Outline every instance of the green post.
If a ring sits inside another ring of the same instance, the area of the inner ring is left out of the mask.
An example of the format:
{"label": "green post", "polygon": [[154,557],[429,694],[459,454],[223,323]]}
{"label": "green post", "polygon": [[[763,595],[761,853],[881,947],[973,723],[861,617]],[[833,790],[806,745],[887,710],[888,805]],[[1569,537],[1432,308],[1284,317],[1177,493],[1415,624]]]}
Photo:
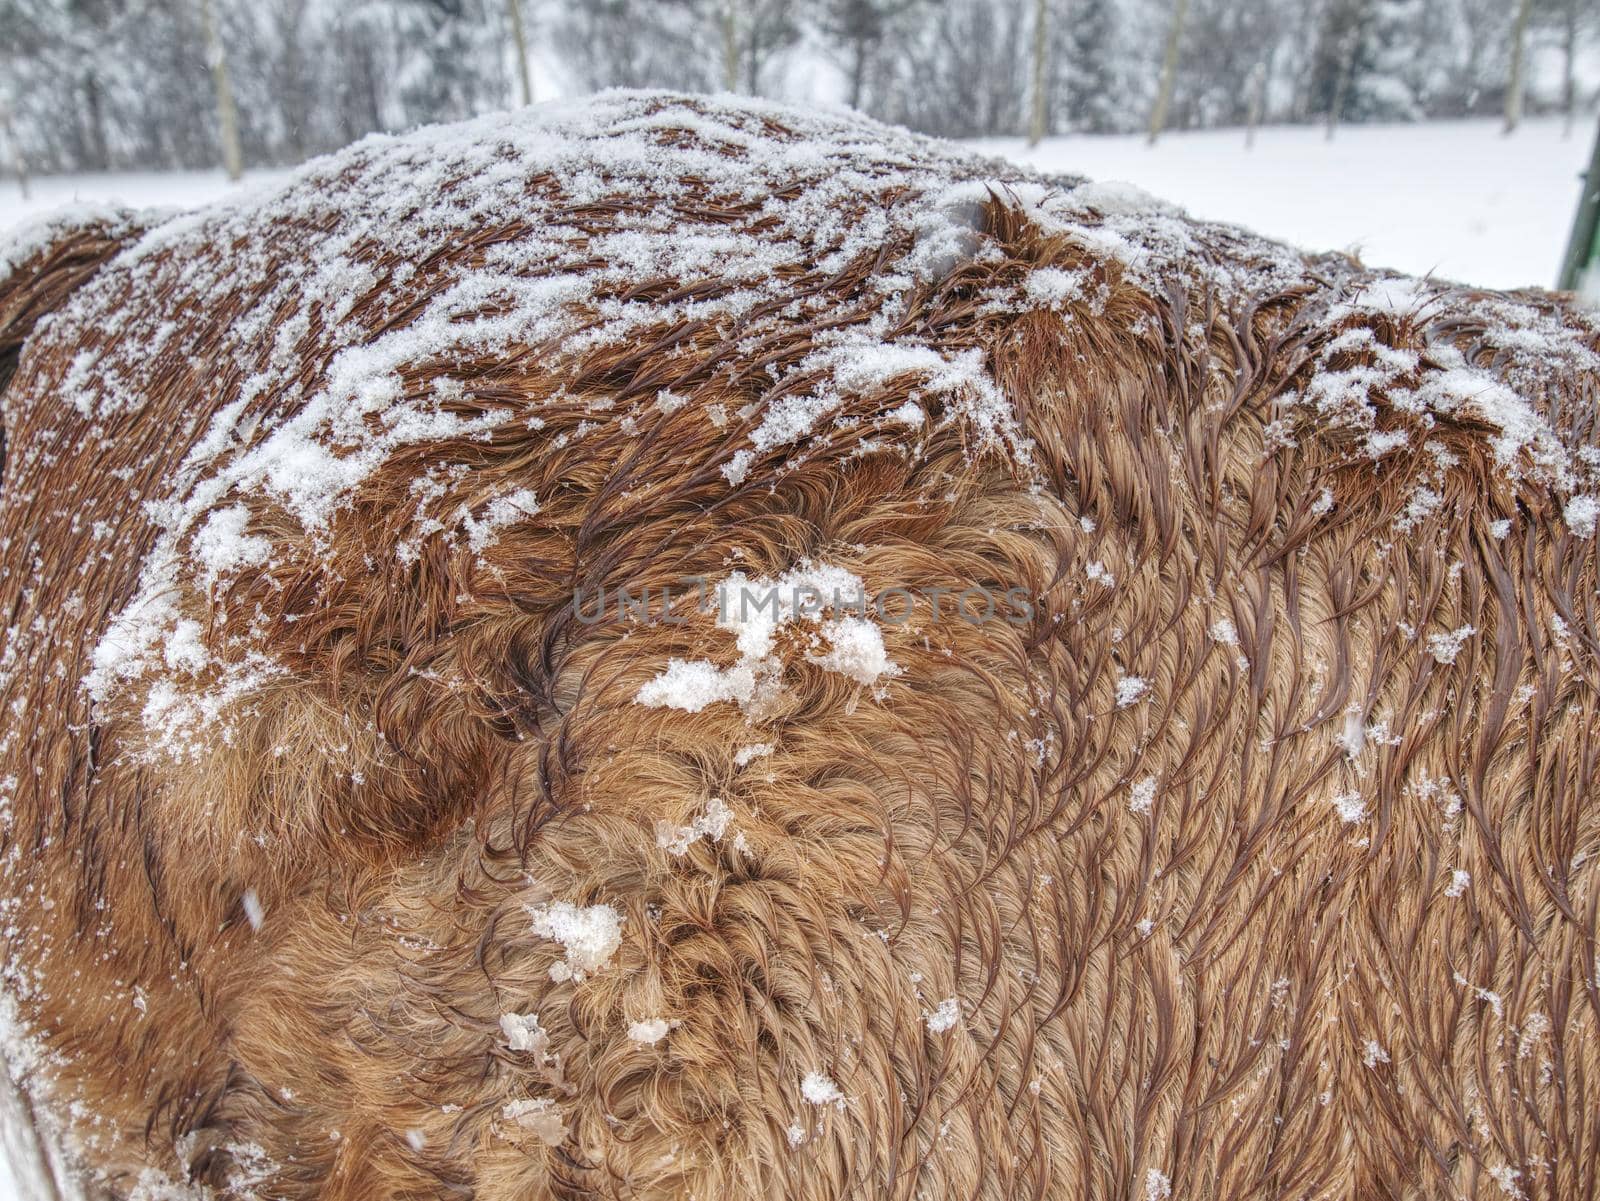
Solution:
{"label": "green post", "polygon": [[1600,303],[1600,125],[1597,125],[1595,142],[1588,167],[1584,175],[1577,211],[1557,283],[1557,289],[1577,291]]}

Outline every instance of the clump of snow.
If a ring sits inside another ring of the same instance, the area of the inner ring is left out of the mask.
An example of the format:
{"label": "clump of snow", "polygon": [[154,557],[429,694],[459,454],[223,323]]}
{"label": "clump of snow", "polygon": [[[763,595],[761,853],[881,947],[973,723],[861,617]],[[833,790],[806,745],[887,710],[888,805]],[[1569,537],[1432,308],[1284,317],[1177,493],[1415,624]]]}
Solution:
{"label": "clump of snow", "polygon": [[1116,707],[1120,709],[1130,707],[1145,697],[1149,691],[1150,686],[1147,680],[1141,677],[1128,675],[1120,677],[1116,685]]}
{"label": "clump of snow", "polygon": [[743,768],[756,759],[772,754],[775,748],[772,743],[757,743],[742,748],[735,754],[733,762],[735,767]]}
{"label": "clump of snow", "polygon": [[671,707],[695,713],[717,702],[732,701],[749,713],[757,713],[778,689],[782,663],[776,644],[780,632],[798,625],[809,627],[809,644],[802,654],[806,662],[869,686],[900,674],[900,668],[889,656],[878,624],[860,615],[825,617],[824,612],[858,613],[871,610],[871,600],[860,577],[840,567],[805,562],[779,577],[752,580],[741,573],[731,574],[718,588],[718,628],[734,634],[740,659],[723,669],[706,660],[669,659],[666,669],[639,689],[634,700],[648,707]]}
{"label": "clump of snow", "polygon": [[742,661],[729,669],[720,669],[708,661],[670,658],[664,670],[640,688],[635,697],[636,703],[654,708],[667,707],[695,713],[715,703],[729,701],[748,707],[756,695],[758,685],[764,681],[750,665]]}
{"label": "clump of snow", "polygon": [[1363,713],[1359,705],[1352,704],[1345,712],[1341,730],[1337,741],[1348,758],[1357,759],[1361,754],[1366,742],[1366,727]]}
{"label": "clump of snow", "polygon": [[[1445,498],[1438,492],[1425,486],[1420,486],[1412,493],[1395,526],[1398,533],[1408,533],[1421,525],[1430,517],[1441,509]],[[1379,452],[1372,457],[1380,457],[1386,450],[1378,447],[1369,439],[1369,450],[1378,448]]]}
{"label": "clump of snow", "polygon": [[1381,1064],[1390,1063],[1390,1055],[1376,1039],[1370,1039],[1366,1042],[1363,1052],[1363,1062],[1365,1067],[1372,1069]]}
{"label": "clump of snow", "polygon": [[1478,631],[1468,623],[1448,633],[1430,635],[1427,641],[1427,650],[1436,662],[1442,665],[1453,664],[1467,639]]}
{"label": "clump of snow", "polygon": [[1129,806],[1130,811],[1136,814],[1144,814],[1150,811],[1157,792],[1158,778],[1151,774],[1132,785]]}
{"label": "clump of snow", "polygon": [[842,1092],[836,1083],[825,1073],[813,1070],[807,1073],[800,1084],[803,1098],[810,1103],[817,1106],[833,1104],[842,1106],[844,1101]]}
{"label": "clump of snow", "polygon": [[1521,1171],[1507,1164],[1502,1164],[1488,1170],[1488,1174],[1500,1187],[1503,1192],[1514,1201],[1522,1201],[1525,1195],[1518,1182],[1522,1175]]}
{"label": "clump of snow", "polygon": [[668,1035],[674,1023],[661,1018],[654,1018],[630,1022],[627,1038],[636,1043],[652,1047]]}
{"label": "clump of snow", "polygon": [[565,948],[565,959],[550,968],[550,977],[557,982],[569,980],[581,982],[585,975],[606,968],[621,944],[621,915],[611,906],[604,903],[581,908],[568,902],[554,902],[528,907],[534,934],[559,943]]}
{"label": "clump of snow", "polygon": [[926,1026],[930,1033],[941,1034],[951,1029],[960,1021],[961,1015],[959,999],[954,997],[943,999],[936,1009],[925,1018]]}
{"label": "clump of snow", "polygon": [[1081,296],[1090,273],[1084,269],[1070,271],[1055,267],[1040,267],[1032,270],[1023,281],[1023,293],[1027,301],[1035,307],[1057,310]]}
{"label": "clump of snow", "polygon": [[509,1049],[515,1052],[529,1052],[542,1057],[550,1043],[549,1035],[541,1026],[537,1015],[533,1013],[521,1014],[509,1012],[501,1015],[499,1023]]}
{"label": "clump of snow", "polygon": [[1362,821],[1366,815],[1366,802],[1359,793],[1351,791],[1335,795],[1331,802],[1342,822],[1352,824]]}
{"label": "clump of snow", "polygon": [[558,1147],[565,1141],[566,1131],[559,1106],[552,1100],[545,1098],[511,1100],[504,1105],[501,1112],[503,1118],[530,1132],[542,1142],[551,1147]]}
{"label": "clump of snow", "polygon": [[899,674],[899,667],[887,654],[881,631],[877,625],[860,618],[844,618],[823,623],[822,630],[828,648],[820,653],[807,653],[807,661],[865,685],[875,684],[878,680]]}
{"label": "clump of snow", "polygon": [[1470,873],[1462,869],[1454,869],[1450,881],[1444,889],[1444,896],[1451,898],[1456,898],[1461,896],[1471,884],[1471,878]]}
{"label": "clump of snow", "polygon": [[1575,536],[1582,538],[1589,538],[1595,534],[1597,518],[1600,518],[1600,499],[1593,495],[1585,494],[1572,497],[1566,504],[1563,511],[1564,520]]}
{"label": "clump of snow", "polygon": [[915,427],[920,427],[927,421],[926,411],[914,401],[908,401],[884,416],[885,420],[892,423]]}
{"label": "clump of snow", "polygon": [[678,857],[684,856],[695,843],[703,838],[711,842],[717,842],[723,838],[732,822],[733,812],[718,796],[708,799],[701,813],[688,825],[677,825],[661,820],[656,825],[657,846]]}
{"label": "clump of snow", "polygon": [[1172,1188],[1170,1180],[1167,1175],[1157,1169],[1149,1169],[1146,1174],[1145,1181],[1145,1201],[1167,1201],[1172,1195]]}
{"label": "clump of snow", "polygon": [[500,531],[525,520],[539,512],[535,493],[530,489],[522,488],[492,500],[485,508],[481,516],[475,516],[469,512],[459,514],[459,522],[467,531],[469,548],[475,553],[483,551],[498,541]]}
{"label": "clump of snow", "polygon": [[265,538],[244,533],[250,512],[242,505],[237,504],[213,511],[194,538],[192,550],[203,572],[203,578],[208,586],[220,577],[243,567],[265,564],[270,554],[272,544]]}

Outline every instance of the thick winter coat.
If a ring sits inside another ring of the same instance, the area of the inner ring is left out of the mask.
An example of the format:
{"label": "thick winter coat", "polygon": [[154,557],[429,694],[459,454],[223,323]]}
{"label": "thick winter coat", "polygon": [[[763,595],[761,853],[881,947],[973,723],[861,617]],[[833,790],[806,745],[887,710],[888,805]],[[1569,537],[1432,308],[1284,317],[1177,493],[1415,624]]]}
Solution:
{"label": "thick winter coat", "polygon": [[0,566],[4,942],[11,1062],[63,1173],[94,1197],[154,1199],[189,1181],[226,1196],[292,1199],[757,1198],[1156,1200],[1591,1197],[1600,1189],[1600,636],[1596,572],[1600,328],[1561,299],[1402,278],[1198,222],[1130,190],[1037,176],[855,118],[665,95],[611,93],[585,103],[368,141],[304,168],[286,187],[184,215],[77,214],[0,253]]}

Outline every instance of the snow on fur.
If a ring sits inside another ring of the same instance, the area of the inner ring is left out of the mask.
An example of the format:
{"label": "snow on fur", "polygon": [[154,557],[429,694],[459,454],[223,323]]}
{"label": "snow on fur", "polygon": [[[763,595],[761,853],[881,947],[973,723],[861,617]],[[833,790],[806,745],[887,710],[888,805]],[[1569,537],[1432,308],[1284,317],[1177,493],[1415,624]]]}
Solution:
{"label": "snow on fur", "polygon": [[735,635],[739,659],[724,669],[707,660],[670,660],[665,670],[639,689],[635,701],[644,706],[697,712],[717,702],[733,701],[747,712],[757,715],[779,690],[782,661],[776,642],[781,631],[798,625],[809,632],[810,644],[802,657],[811,664],[869,686],[899,674],[900,669],[888,655],[879,625],[858,613],[872,611],[872,601],[860,576],[834,565],[803,562],[779,577],[751,579],[736,571],[718,586],[718,627]]}
{"label": "snow on fur", "polygon": [[[183,626],[177,596],[271,564],[271,547],[246,527],[241,500],[270,504],[316,538],[375,469],[407,445],[486,436],[515,416],[510,405],[459,416],[445,364],[537,350],[551,370],[670,322],[702,322],[754,344],[767,331],[825,318],[813,351],[774,379],[721,465],[730,487],[740,485],[763,453],[803,454],[850,398],[895,391],[886,424],[913,439],[930,410],[1024,462],[1030,449],[982,351],[904,331],[913,291],[998,254],[982,208],[996,200],[1154,293],[1181,277],[1231,299],[1295,288],[1312,277],[1301,254],[1226,226],[1200,223],[1132,188],[1040,175],[845,113],[818,114],[770,103],[623,92],[364,141],[303,167],[284,185],[167,219],[138,238],[75,295],[55,325],[102,330],[115,351],[71,363],[58,396],[101,431],[136,414],[184,348],[172,342],[174,306],[239,311],[210,352],[226,395],[162,501],[149,507],[160,532],[135,595],[103,633],[86,683],[98,701],[136,677],[161,680],[144,715],[160,746],[181,753],[195,732],[277,675],[277,665],[242,648],[223,658]],[[1374,396],[1410,409],[1424,422],[1468,412],[1492,425],[1494,454],[1511,470],[1541,469],[1566,488],[1583,475],[1531,403],[1556,372],[1597,366],[1583,333],[1514,298],[1485,298],[1499,379],[1442,345],[1425,365],[1398,351],[1356,370],[1331,346],[1290,404],[1371,432],[1385,450],[1406,436],[1378,431]],[[1014,314],[1104,300],[1104,287],[1084,271],[1044,268],[986,294],[985,311]],[[1326,305],[1320,321],[1417,312],[1445,285],[1398,279],[1364,283]],[[538,511],[533,496],[510,496],[421,532],[490,546],[502,524]],[[888,672],[867,631],[847,629],[830,665],[866,683]],[[842,272],[873,261],[845,313],[833,293],[793,286],[799,276]],[[710,677],[699,665],[677,669],[688,691],[743,701],[747,681]],[[626,214],[589,227],[587,209],[621,202]],[[46,236],[38,230],[5,252],[8,265]],[[1590,506],[1569,507],[1575,532],[1593,528]],[[286,267],[271,251],[287,237],[302,249]],[[426,273],[426,304],[410,302]],[[630,420],[598,408],[596,420]]]}

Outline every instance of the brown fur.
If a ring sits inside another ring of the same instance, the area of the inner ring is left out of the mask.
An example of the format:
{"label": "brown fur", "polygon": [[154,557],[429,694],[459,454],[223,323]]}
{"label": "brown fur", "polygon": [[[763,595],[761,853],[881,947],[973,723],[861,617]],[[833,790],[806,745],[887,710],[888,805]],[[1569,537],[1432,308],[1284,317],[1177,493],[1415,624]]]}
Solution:
{"label": "brown fur", "polygon": [[[79,683],[98,634],[130,595],[153,529],[133,502],[155,496],[225,393],[206,352],[228,314],[191,312],[159,406],[91,441],[51,398],[77,349],[106,350],[81,326],[31,341],[5,394],[10,456],[0,514],[13,726],[2,770],[17,778],[4,838],[9,952],[25,964],[20,1013],[52,1057],[48,1095],[103,1196],[128,1197],[146,1168],[263,1198],[1074,1198],[1251,1198],[1445,1198],[1590,1197],[1600,1192],[1599,679],[1594,543],[1569,533],[1550,485],[1507,478],[1468,419],[1430,431],[1454,462],[1411,448],[1374,462],[1347,435],[1284,406],[1333,337],[1360,322],[1391,348],[1451,346],[1492,367],[1481,295],[1440,285],[1425,311],[1391,318],[1344,316],[1331,302],[1376,276],[1331,259],[1290,290],[1228,295],[1191,277],[1156,296],[1068,237],[1043,235],[997,194],[985,230],[1004,253],[925,286],[908,318],[947,346],[981,347],[1035,445],[1026,468],[945,425],[907,449],[860,453],[905,389],[850,400],[847,423],[804,458],[773,450],[734,488],[718,472],[750,414],[720,430],[706,407],[769,403],[748,347],[705,327],[666,329],[551,374],[537,357],[448,365],[471,386],[459,407],[522,403],[544,423],[402,450],[369,478],[322,547],[261,500],[251,520],[284,554],[182,603],[219,649],[265,612],[264,642],[293,669],[246,703],[234,737],[185,762],[142,758],[139,688],[91,717]],[[579,624],[573,586],[672,584],[687,575],[778,574],[807,554],[850,567],[872,587],[1023,587],[1046,602],[1028,624],[913,621],[886,634],[901,673],[880,697],[823,670],[792,664],[779,710],[755,726],[726,703],[693,714],[632,703],[669,657],[727,656],[708,616],[679,625]],[[408,566],[392,550],[412,530],[411,479],[462,462],[437,511],[531,486],[542,508],[479,556],[436,536]],[[523,906],[549,898],[617,904],[627,919],[616,963],[579,984],[551,982],[557,947],[530,934]],[[1041,264],[1089,268],[1107,302],[1008,315],[983,310],[978,293]],[[710,795],[726,800],[750,850],[702,842],[678,859],[657,847],[656,822],[687,822]],[[1598,379],[1552,373],[1534,399],[1565,437],[1592,437]],[[499,1116],[519,1096],[556,1099],[569,1134],[552,1149]],[[505,1049],[496,1020],[537,1009],[560,1072]],[[65,293],[41,285],[60,253],[24,267],[0,297],[0,316]],[[1336,741],[1349,706],[1400,735],[1346,756]],[[1393,533],[1416,483],[1428,477],[1445,501],[1404,537]],[[843,1107],[806,1105],[798,1081],[815,1068],[838,1080]],[[803,358],[817,331],[797,326],[760,352],[780,366]],[[682,1022],[654,1048],[629,1041],[628,1021],[662,1014]],[[1453,664],[1428,654],[1426,636],[1474,626]],[[1355,789],[1367,799],[1367,821],[1344,825],[1330,798]],[[1120,674],[1149,679],[1149,702],[1117,709]],[[847,310],[868,264],[822,282]],[[953,995],[963,1020],[937,1035],[924,1017]],[[1196,226],[1211,254],[1247,256],[1250,246]],[[1129,811],[1131,786],[1159,777],[1149,813]],[[692,397],[670,415],[648,407],[663,386]],[[240,903],[250,886],[267,914],[253,932]],[[1530,293],[1517,302],[1561,317],[1561,300]],[[595,418],[601,396],[642,430]],[[739,768],[734,754],[760,740],[777,749]],[[73,619],[30,639],[30,622],[67,611]],[[1207,634],[1224,617],[1238,628],[1236,649]],[[1456,867],[1473,879],[1459,898],[1444,893]],[[1085,581],[1098,560],[1117,586]]]}

